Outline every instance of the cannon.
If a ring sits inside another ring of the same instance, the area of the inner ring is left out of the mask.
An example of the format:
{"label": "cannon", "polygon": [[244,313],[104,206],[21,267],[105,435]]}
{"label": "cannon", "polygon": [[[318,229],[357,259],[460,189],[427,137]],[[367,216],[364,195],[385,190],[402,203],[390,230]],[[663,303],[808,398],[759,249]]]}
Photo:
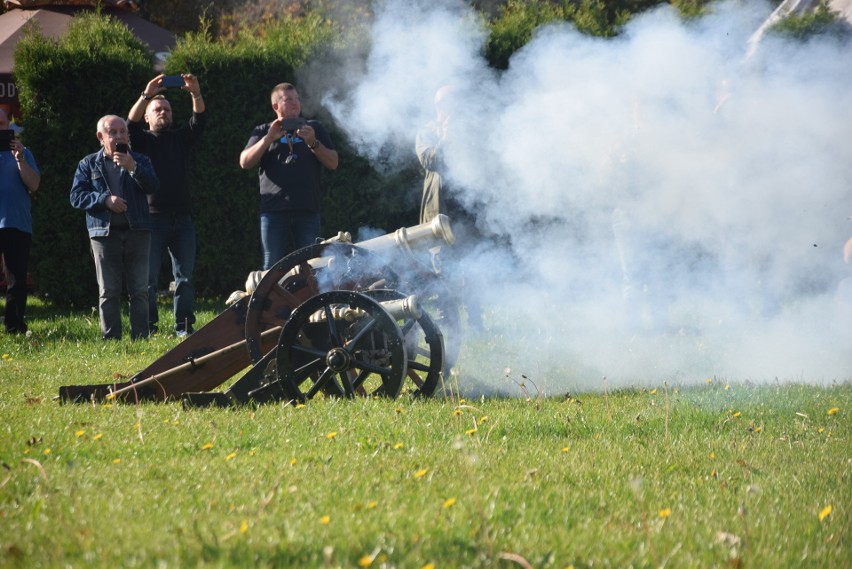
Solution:
{"label": "cannon", "polygon": [[[394,398],[405,392],[419,398],[433,395],[457,358],[461,330],[456,298],[441,280],[440,249],[456,242],[448,217],[441,215],[426,223],[353,244],[348,232],[286,255],[267,271],[251,273],[245,290],[232,294],[227,308],[204,326],[123,383],[60,386],[59,399],[64,402],[102,401],[181,400],[185,406],[224,406],[275,401],[302,402],[319,394],[346,397],[377,395]],[[214,391],[239,373],[243,373],[225,391]]]}

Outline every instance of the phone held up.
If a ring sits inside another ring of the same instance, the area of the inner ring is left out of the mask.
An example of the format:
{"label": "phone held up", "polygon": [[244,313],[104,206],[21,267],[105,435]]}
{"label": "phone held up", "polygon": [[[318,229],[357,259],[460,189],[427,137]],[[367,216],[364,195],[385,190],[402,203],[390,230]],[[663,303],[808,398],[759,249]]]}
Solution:
{"label": "phone held up", "polygon": [[183,87],[185,84],[183,77],[180,75],[167,75],[162,78],[161,83],[162,87],[167,88],[176,88]]}
{"label": "phone held up", "polygon": [[0,130],[0,151],[9,150],[11,146],[12,142],[15,138],[15,131],[10,129],[6,130]]}
{"label": "phone held up", "polygon": [[123,153],[125,154],[129,152],[129,147],[127,143],[117,143],[115,149],[116,152]]}
{"label": "phone held up", "polygon": [[305,119],[301,117],[295,118],[286,118],[282,120],[281,127],[283,131],[289,132],[293,132],[297,130],[306,123]]}

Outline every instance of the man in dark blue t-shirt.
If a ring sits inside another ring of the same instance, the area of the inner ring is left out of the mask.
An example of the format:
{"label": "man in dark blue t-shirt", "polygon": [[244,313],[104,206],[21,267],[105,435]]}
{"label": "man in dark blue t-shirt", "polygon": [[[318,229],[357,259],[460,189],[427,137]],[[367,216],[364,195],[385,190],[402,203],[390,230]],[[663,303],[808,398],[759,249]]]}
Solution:
{"label": "man in dark blue t-shirt", "polygon": [[287,239],[292,234],[296,249],[312,244],[320,234],[320,215],[321,191],[320,174],[323,167],[333,170],[338,167],[338,155],[325,128],[317,120],[306,120],[301,117],[301,107],[298,93],[292,84],[282,83],[273,88],[271,95],[271,106],[276,115],[276,120],[255,127],[240,157],[240,165],[244,170],[259,166],[261,233],[263,252],[263,269],[267,270],[285,255]]}

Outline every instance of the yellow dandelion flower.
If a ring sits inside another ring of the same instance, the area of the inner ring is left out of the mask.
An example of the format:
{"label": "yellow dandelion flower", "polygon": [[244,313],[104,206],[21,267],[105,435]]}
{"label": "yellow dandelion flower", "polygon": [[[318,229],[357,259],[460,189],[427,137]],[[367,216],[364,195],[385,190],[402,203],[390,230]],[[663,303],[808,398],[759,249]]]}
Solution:
{"label": "yellow dandelion flower", "polygon": [[224,460],[229,461],[233,459],[237,456],[237,454],[236,452],[232,452],[226,456]]}
{"label": "yellow dandelion flower", "polygon": [[297,460],[296,458],[292,458],[290,461],[290,465],[293,466],[297,464]]}
{"label": "yellow dandelion flower", "polygon": [[416,478],[421,478],[427,474],[428,470],[426,467],[415,472],[413,476]]}
{"label": "yellow dandelion flower", "polygon": [[241,534],[245,534],[248,531],[249,527],[248,521],[244,519],[241,522],[239,530]]}
{"label": "yellow dandelion flower", "polygon": [[717,473],[715,469],[711,469],[710,477],[715,478],[717,477]]}
{"label": "yellow dandelion flower", "polygon": [[465,431],[466,436],[467,435],[472,435],[477,432],[478,429],[476,428],[472,428]]}
{"label": "yellow dandelion flower", "polygon": [[828,505],[820,511],[818,516],[820,521],[822,521],[831,514],[832,510],[832,505]]}
{"label": "yellow dandelion flower", "polygon": [[209,443],[205,443],[201,448],[203,450],[209,450],[213,448],[214,446],[212,442],[207,442]]}
{"label": "yellow dandelion flower", "polygon": [[30,450],[29,448],[25,449],[24,450],[24,455],[29,454]]}
{"label": "yellow dandelion flower", "polygon": [[483,415],[479,420],[479,424],[482,424],[488,421],[488,416],[487,415]]}
{"label": "yellow dandelion flower", "polygon": [[338,433],[335,431],[333,431],[326,434],[325,437],[330,440],[335,438],[336,437]]}
{"label": "yellow dandelion flower", "polygon": [[727,383],[724,387],[724,390],[728,390],[730,389],[730,385],[728,384]]}
{"label": "yellow dandelion flower", "polygon": [[710,452],[709,454],[709,458],[711,459],[715,459],[715,454],[714,452]]}
{"label": "yellow dandelion flower", "polygon": [[832,407],[827,411],[827,415],[834,415],[838,413],[839,412],[839,408],[837,407]]}
{"label": "yellow dandelion flower", "polygon": [[177,420],[174,420],[172,423],[173,426],[177,426],[181,423]]}
{"label": "yellow dandelion flower", "polygon": [[365,554],[359,559],[358,563],[359,567],[366,568],[364,569],[371,567],[373,563],[374,559],[371,554]]}
{"label": "yellow dandelion flower", "polygon": [[758,433],[762,431],[762,426],[758,426],[754,429],[756,433]]}
{"label": "yellow dandelion flower", "polygon": [[163,424],[167,424],[171,421],[168,419],[164,419],[163,422]]}
{"label": "yellow dandelion flower", "polygon": [[51,449],[49,448],[45,448],[43,452],[44,455],[49,455],[51,453]]}
{"label": "yellow dandelion flower", "polygon": [[824,432],[824,428],[822,427],[818,427],[817,432],[821,434],[822,433]]}
{"label": "yellow dandelion flower", "polygon": [[464,399],[460,399],[459,402],[459,404],[465,404],[466,400]]}
{"label": "yellow dandelion flower", "polygon": [[305,404],[301,403],[300,403],[295,406],[296,409],[301,409],[305,407]]}
{"label": "yellow dandelion flower", "polygon": [[733,413],[732,412],[732,416],[736,418],[741,416],[741,412],[737,411]]}
{"label": "yellow dandelion flower", "polygon": [[256,450],[254,449],[250,449],[249,454],[249,456],[254,456],[256,454]]}
{"label": "yellow dandelion flower", "polygon": [[652,389],[649,393],[652,395],[655,395],[657,393],[657,389],[656,388]]}
{"label": "yellow dandelion flower", "polygon": [[704,381],[709,384],[713,382],[713,379],[712,378],[708,378]]}
{"label": "yellow dandelion flower", "polygon": [[565,453],[569,452],[570,448],[571,447],[566,446],[561,449],[561,450],[564,454]]}
{"label": "yellow dandelion flower", "polygon": [[463,411],[460,409],[456,408],[453,413],[457,416],[463,414]]}
{"label": "yellow dandelion flower", "polygon": [[430,562],[427,563],[420,568],[422,569],[435,569],[435,567],[434,563]]}
{"label": "yellow dandelion flower", "polygon": [[369,509],[373,509],[377,507],[378,503],[376,500],[372,500],[368,502],[366,506]]}
{"label": "yellow dandelion flower", "polygon": [[4,353],[2,356],[3,359],[8,359],[10,357],[8,353]]}
{"label": "yellow dandelion flower", "polygon": [[137,422],[134,426],[134,428],[138,430],[141,429],[141,423]]}
{"label": "yellow dandelion flower", "polygon": [[457,500],[455,497],[450,497],[452,498],[447,498],[443,503],[443,508],[449,508],[456,504]]}
{"label": "yellow dandelion flower", "polygon": [[401,408],[396,406],[395,411],[398,414],[403,414],[404,412],[405,411]]}
{"label": "yellow dandelion flower", "polygon": [[111,462],[114,464],[118,464],[122,461],[121,460],[120,458],[116,458]]}
{"label": "yellow dandelion flower", "polygon": [[397,442],[394,446],[393,448],[398,450],[404,448],[404,444],[401,442]]}
{"label": "yellow dandelion flower", "polygon": [[670,508],[666,508],[661,510],[658,512],[659,517],[664,519],[669,517],[671,514],[671,510]]}
{"label": "yellow dandelion flower", "polygon": [[76,432],[75,434],[77,438],[84,436],[86,432],[86,431],[82,429],[77,431]]}
{"label": "yellow dandelion flower", "polygon": [[330,524],[331,519],[329,515],[325,515],[321,517],[319,521],[322,525],[326,525]]}

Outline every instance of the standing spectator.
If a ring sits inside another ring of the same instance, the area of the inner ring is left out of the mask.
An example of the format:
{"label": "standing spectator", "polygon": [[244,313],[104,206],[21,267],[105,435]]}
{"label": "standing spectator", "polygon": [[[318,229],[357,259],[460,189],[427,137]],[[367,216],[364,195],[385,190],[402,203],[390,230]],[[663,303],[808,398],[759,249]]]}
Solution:
{"label": "standing spectator", "polygon": [[482,330],[482,308],[478,295],[471,290],[470,279],[465,273],[463,257],[471,252],[484,239],[477,227],[475,213],[460,200],[461,188],[448,183],[448,174],[446,160],[448,145],[458,141],[465,135],[458,116],[460,94],[454,85],[444,85],[437,90],[434,99],[436,116],[416,134],[415,149],[424,177],[420,214],[420,223],[427,223],[440,214],[448,216],[457,241],[446,257],[449,267],[448,276],[457,290],[464,290],[469,327],[474,330]]}
{"label": "standing spectator", "polygon": [[[197,77],[191,74],[182,74],[183,84],[180,88],[191,93],[193,114],[186,124],[174,129],[170,102],[160,93],[165,90],[162,73],[150,81],[130,110],[127,125],[133,149],[149,156],[160,182],[160,191],[148,196],[151,226],[151,241],[148,285],[149,327],[152,334],[158,330],[157,292],[163,253],[167,250],[171,258],[172,274],[175,282],[174,301],[175,332],[179,338],[191,333],[195,322],[193,273],[196,255],[196,235],[192,217],[192,202],[189,158],[191,148],[202,132],[206,121],[205,107]],[[143,117],[149,128],[144,129],[141,121]]]}
{"label": "standing spectator", "polygon": [[130,331],[132,340],[148,336],[148,300],[147,295],[150,236],[150,223],[146,195],[158,191],[159,182],[149,158],[127,148],[129,137],[124,119],[114,115],[106,115],[97,122],[97,137],[102,146],[101,150],[85,157],[78,164],[70,194],[71,206],[86,211],[86,220],[99,288],[99,309],[101,333],[104,339],[121,339],[121,302],[122,282],[126,282],[130,303]]}
{"label": "standing spectator", "polygon": [[249,169],[259,165],[261,236],[263,251],[263,270],[268,269],[285,255],[288,237],[292,235],[296,249],[313,243],[320,234],[321,168],[336,169],[338,165],[338,155],[325,128],[318,121],[301,119],[301,107],[298,92],[292,84],[282,83],[273,88],[271,95],[271,106],[276,115],[276,120],[255,127],[240,157],[240,168]]}
{"label": "standing spectator", "polygon": [[[8,148],[0,148],[0,252],[4,259],[6,278],[5,328],[8,333],[27,333],[27,326],[24,319],[27,300],[27,285],[26,280],[30,247],[32,239],[31,195],[37,191],[40,181],[40,174],[33,155],[15,136],[9,143]],[[0,130],[8,131],[10,127],[8,116],[4,110],[0,109]]]}

